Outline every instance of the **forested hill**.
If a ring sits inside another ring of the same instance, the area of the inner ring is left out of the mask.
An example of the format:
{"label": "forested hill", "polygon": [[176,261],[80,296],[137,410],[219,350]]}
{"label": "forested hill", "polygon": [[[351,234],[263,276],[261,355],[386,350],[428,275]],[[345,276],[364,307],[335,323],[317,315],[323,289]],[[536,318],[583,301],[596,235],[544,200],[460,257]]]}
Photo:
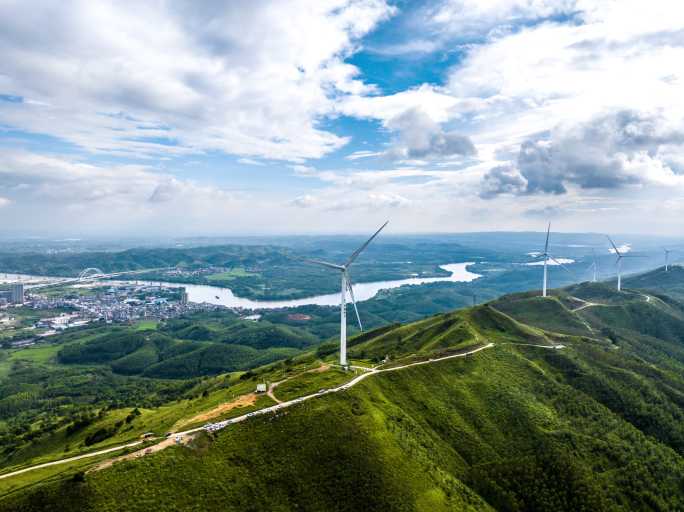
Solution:
{"label": "forested hill", "polygon": [[239,245],[186,248],[137,248],[113,252],[109,251],[47,254],[41,253],[0,253],[0,272],[13,272],[36,275],[63,276],[75,276],[85,268],[93,267],[101,269],[106,273],[133,270],[168,267],[192,268],[200,265],[235,266],[268,265],[280,264],[289,260],[286,250],[271,246]]}
{"label": "forested hill", "polygon": [[[175,447],[75,479],[67,479],[2,499],[0,510],[299,510],[312,511],[373,510],[592,511],[684,511],[684,305],[660,289],[615,291],[613,285],[586,283],[559,290],[546,300],[530,293],[506,296],[494,302],[408,324],[380,329],[351,340],[351,357],[371,360],[380,353],[390,357],[390,365],[401,365],[409,361],[428,361],[422,365],[373,375],[351,389],[300,403],[275,416],[256,417],[216,433],[199,436],[190,447]],[[430,362],[428,360],[490,343],[494,345],[470,356]]]}

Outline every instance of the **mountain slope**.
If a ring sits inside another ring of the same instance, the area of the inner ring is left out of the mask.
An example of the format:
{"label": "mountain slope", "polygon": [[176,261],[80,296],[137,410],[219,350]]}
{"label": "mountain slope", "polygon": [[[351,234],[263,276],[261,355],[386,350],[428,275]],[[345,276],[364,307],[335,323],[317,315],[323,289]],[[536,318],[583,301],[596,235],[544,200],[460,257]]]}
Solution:
{"label": "mountain slope", "polygon": [[0,505],[3,510],[46,510],[58,503],[63,510],[189,510],[594,510],[673,510],[682,505],[684,461],[672,448],[645,435],[628,421],[573,385],[571,377],[577,366],[590,361],[580,354],[530,347],[509,346],[490,349],[467,359],[446,361],[369,378],[352,390],[297,406],[275,418],[258,418],[196,441],[192,448],[176,447],[140,460],[121,463],[108,470],[86,475],[85,482],[64,481],[31,495],[6,498]]}
{"label": "mountain slope", "polygon": [[346,391],[315,398],[272,415],[256,417],[213,434],[202,434],[188,447],[174,447],[143,458],[115,464],[112,468],[41,486],[0,499],[0,510],[253,510],[480,510],[549,511],[684,510],[684,343],[677,335],[681,320],[675,298],[628,290],[619,294],[606,285],[586,283],[554,292],[554,297],[543,299],[526,294],[503,297],[492,304],[432,317],[416,323],[378,329],[350,341],[350,355],[371,360],[390,356],[390,364],[448,354],[466,347],[495,343],[476,354],[373,375]]}

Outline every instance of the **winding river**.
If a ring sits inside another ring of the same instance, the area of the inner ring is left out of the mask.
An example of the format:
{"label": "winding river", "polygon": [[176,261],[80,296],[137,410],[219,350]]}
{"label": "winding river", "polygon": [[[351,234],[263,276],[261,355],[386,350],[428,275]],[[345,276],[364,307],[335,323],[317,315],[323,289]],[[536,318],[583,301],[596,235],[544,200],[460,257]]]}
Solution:
{"label": "winding river", "polygon": [[[236,308],[253,309],[276,309],[309,305],[332,306],[339,304],[340,298],[339,293],[320,295],[291,300],[276,300],[268,301],[254,300],[236,296],[230,289],[208,285],[183,284],[179,283],[122,280],[115,282],[150,284],[160,285],[164,287],[184,287],[188,294],[189,301],[197,303],[208,303]],[[357,283],[352,286],[357,303],[374,297],[382,290],[396,288],[406,285],[418,285],[437,282],[470,282],[482,276],[468,271],[467,266],[475,264],[472,262],[441,265],[440,268],[452,274],[446,277],[433,277],[423,278],[419,277],[397,280]],[[52,279],[38,276],[21,276],[9,273],[7,281],[20,279],[28,284],[32,281]],[[4,280],[5,274],[0,274],[0,281]]]}
{"label": "winding river", "polygon": [[[339,304],[341,294],[337,293],[314,296],[291,300],[278,300],[268,301],[254,300],[236,296],[230,289],[206,285],[180,285],[176,283],[160,283],[164,286],[185,286],[190,302],[204,302],[232,307],[250,309],[275,309],[310,305],[331,306]],[[470,272],[465,268],[473,262],[440,265],[440,268],[452,273],[449,277],[442,277],[422,278],[418,277],[398,280],[357,283],[353,285],[354,294],[357,302],[365,301],[376,296],[380,290],[396,288],[405,285],[417,285],[438,282],[469,282],[482,276]]]}

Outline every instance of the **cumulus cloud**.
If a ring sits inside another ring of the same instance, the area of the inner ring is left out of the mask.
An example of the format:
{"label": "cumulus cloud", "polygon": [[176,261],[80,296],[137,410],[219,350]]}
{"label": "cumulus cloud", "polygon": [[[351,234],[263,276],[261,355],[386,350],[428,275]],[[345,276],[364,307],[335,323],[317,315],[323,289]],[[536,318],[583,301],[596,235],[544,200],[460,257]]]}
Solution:
{"label": "cumulus cloud", "polygon": [[0,46],[3,64],[0,76],[0,93],[17,100],[0,102],[0,122],[17,129],[56,136],[94,152],[107,152],[136,157],[214,150],[240,155],[295,160],[320,157],[346,143],[347,139],[319,127],[320,120],[332,114],[339,96],[368,94],[375,90],[358,79],[358,69],[343,60],[354,51],[360,38],[396,11],[383,0],[321,0],[313,3],[306,0],[196,3],[192,2],[108,3],[74,0],[64,4],[48,1],[34,2],[29,10],[22,2],[12,1],[0,3]]}
{"label": "cumulus cloud", "polygon": [[205,223],[221,217],[217,213],[234,206],[245,206],[247,201],[243,194],[197,183],[191,180],[183,180],[148,167],[136,165],[97,165],[72,161],[60,156],[37,155],[25,152],[7,151],[0,154],[0,205],[8,208],[9,214],[0,218],[0,227],[6,232],[23,229],[28,225],[40,232],[54,230],[78,232],[86,226],[91,230],[119,233],[126,229],[147,233],[154,230],[165,233],[170,230],[202,229],[202,224],[196,224],[200,218]]}
{"label": "cumulus cloud", "polygon": [[469,138],[454,131],[446,131],[423,111],[416,108],[407,111],[394,118],[390,119],[387,123],[388,128],[398,133],[398,143],[389,151],[388,155],[402,159],[441,159],[459,156],[471,156],[476,154],[475,147]]}
{"label": "cumulus cloud", "polygon": [[521,176],[519,170],[512,166],[496,166],[486,173],[483,178],[482,189],[479,196],[484,199],[490,199],[502,194],[508,194],[519,195],[525,191],[527,183],[525,179]]}
{"label": "cumulus cloud", "polygon": [[491,198],[501,194],[532,194],[536,193],[565,194],[570,183],[582,189],[614,189],[626,186],[652,182],[664,184],[677,182],[676,171],[668,167],[668,156],[675,146],[680,149],[684,142],[684,126],[669,125],[663,117],[653,113],[640,113],[628,110],[624,110],[597,117],[589,122],[568,128],[559,127],[546,137],[527,140],[521,146],[515,166],[493,168],[483,177],[481,197]]}

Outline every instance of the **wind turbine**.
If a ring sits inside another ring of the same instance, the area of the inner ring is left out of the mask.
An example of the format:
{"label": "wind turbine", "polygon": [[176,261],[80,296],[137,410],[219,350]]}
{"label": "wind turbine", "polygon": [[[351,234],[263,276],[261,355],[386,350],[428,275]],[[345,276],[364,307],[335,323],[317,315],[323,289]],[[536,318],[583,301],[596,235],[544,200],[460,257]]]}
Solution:
{"label": "wind turbine", "polygon": [[355,299],[351,280],[348,273],[348,269],[360,254],[385,227],[390,221],[386,221],[366,242],[355,251],[351,255],[343,265],[339,265],[319,260],[307,260],[308,262],[337,270],[341,272],[341,290],[340,313],[340,365],[344,368],[348,367],[347,359],[346,332],[347,325],[346,316],[346,293],[348,289],[352,302],[360,330],[362,331],[363,329]]}
{"label": "wind turbine", "polygon": [[667,272],[669,269],[669,254],[674,251],[669,249],[663,248],[665,255],[665,271]]}
{"label": "wind turbine", "polygon": [[593,273],[592,278],[592,282],[597,282],[598,278],[598,263],[596,259],[595,249],[592,249],[592,253],[593,261],[589,268],[592,269]]}
{"label": "wind turbine", "polygon": [[625,256],[619,251],[617,247],[612,240],[608,235],[606,235],[612,246],[614,250],[617,257],[616,266],[617,264],[617,290],[621,292],[621,270],[622,260]]}
{"label": "wind turbine", "polygon": [[550,233],[550,221],[547,228],[546,240],[544,248],[544,252],[540,256],[544,257],[543,272],[543,277],[542,296],[547,297],[548,279],[548,261],[551,260],[563,268],[572,275],[574,274],[564,265],[559,261],[549,254],[548,249]]}

